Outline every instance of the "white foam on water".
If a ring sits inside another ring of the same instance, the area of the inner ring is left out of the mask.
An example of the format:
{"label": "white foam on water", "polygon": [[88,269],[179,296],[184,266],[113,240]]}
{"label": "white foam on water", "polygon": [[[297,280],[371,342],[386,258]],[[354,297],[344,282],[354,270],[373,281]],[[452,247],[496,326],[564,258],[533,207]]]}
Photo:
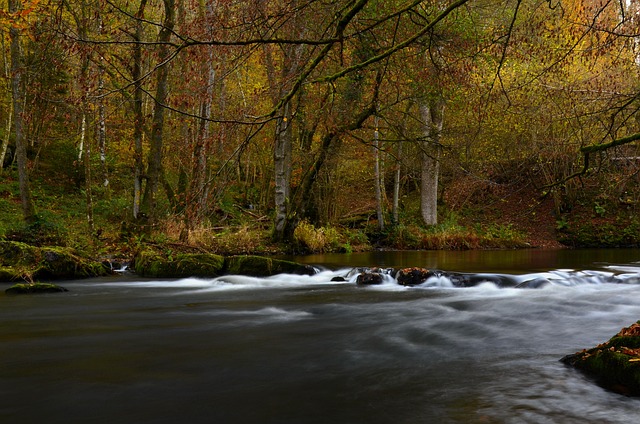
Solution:
{"label": "white foam on water", "polygon": [[[587,286],[614,285],[640,285],[640,267],[630,266],[616,266],[612,265],[603,270],[582,270],[560,269],[520,275],[496,274],[475,274],[476,280],[480,282],[472,287],[458,288],[447,274],[433,275],[420,285],[406,286],[398,284],[397,280],[388,273],[382,273],[382,284],[361,286],[365,289],[387,291],[402,291],[420,289],[443,289],[485,291],[505,290],[509,288],[492,281],[495,276],[498,281],[511,281],[514,285],[523,284],[518,290],[548,290],[558,287],[576,288]],[[129,289],[182,289],[184,294],[195,291],[223,291],[282,288],[297,288],[333,285],[356,285],[361,268],[344,268],[337,270],[323,270],[313,275],[280,274],[268,277],[255,277],[240,275],[227,275],[215,278],[187,278],[172,280],[122,281],[99,283],[105,287],[125,287]],[[476,278],[487,275],[487,281]]]}

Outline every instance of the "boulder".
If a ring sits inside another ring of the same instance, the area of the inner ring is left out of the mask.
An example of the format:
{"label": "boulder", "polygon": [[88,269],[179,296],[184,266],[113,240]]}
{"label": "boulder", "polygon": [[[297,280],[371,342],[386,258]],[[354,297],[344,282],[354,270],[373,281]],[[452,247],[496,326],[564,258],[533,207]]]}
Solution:
{"label": "boulder", "polygon": [[391,269],[386,269],[376,267],[372,268],[356,268],[359,272],[355,282],[359,285],[376,285],[381,284],[385,281],[385,276],[392,276],[395,270]]}
{"label": "boulder", "polygon": [[22,283],[16,284],[5,290],[5,293],[9,295],[26,294],[49,293],[65,292],[69,290],[55,284],[47,283],[43,283],[37,282],[35,283]]}
{"label": "boulder", "polygon": [[226,257],[224,270],[226,274],[244,275],[248,276],[263,277],[284,273],[288,274],[307,275],[312,275],[317,272],[311,265],[304,265],[294,262],[267,257],[246,255]]}
{"label": "boulder", "polygon": [[401,269],[397,272],[396,277],[398,284],[406,286],[411,286],[418,285],[424,283],[427,279],[435,274],[427,269],[423,268],[412,267],[410,268],[405,268]]}
{"label": "boulder", "polygon": [[355,282],[359,285],[375,285],[382,284],[384,279],[382,273],[368,271],[367,272],[363,272],[358,275]]}
{"label": "boulder", "polygon": [[207,254],[181,253],[174,256],[167,256],[151,250],[146,250],[141,252],[135,257],[133,268],[138,275],[145,277],[162,278],[215,277],[221,275],[225,262],[224,257],[213,254]]}
{"label": "boulder", "polygon": [[598,384],[612,391],[631,396],[640,396],[640,321],[628,327],[624,328],[608,341],[593,348],[565,356],[561,361],[567,365],[575,367],[594,379]]}
{"label": "boulder", "polygon": [[15,241],[0,241],[0,281],[13,281],[23,279],[29,280],[34,279],[69,279],[86,278],[106,275],[110,272],[99,262],[80,256],[74,249],[63,247],[38,247]]}

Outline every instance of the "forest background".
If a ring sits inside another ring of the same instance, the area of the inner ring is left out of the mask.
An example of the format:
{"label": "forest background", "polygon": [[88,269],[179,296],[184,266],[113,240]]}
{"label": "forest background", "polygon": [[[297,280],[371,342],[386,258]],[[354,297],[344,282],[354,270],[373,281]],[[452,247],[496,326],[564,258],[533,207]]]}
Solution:
{"label": "forest background", "polygon": [[640,135],[640,11],[636,0],[475,0],[439,1],[389,0],[10,0],[0,14],[2,61],[0,109],[0,238],[40,245],[70,246],[92,255],[124,255],[149,242],[165,249],[193,249],[224,253],[347,252],[372,248],[441,249],[640,245],[639,203]]}

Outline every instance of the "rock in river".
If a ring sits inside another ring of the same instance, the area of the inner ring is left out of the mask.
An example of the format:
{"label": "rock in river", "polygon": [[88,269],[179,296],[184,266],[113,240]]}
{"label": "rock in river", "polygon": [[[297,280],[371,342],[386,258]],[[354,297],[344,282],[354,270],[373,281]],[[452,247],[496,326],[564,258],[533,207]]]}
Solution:
{"label": "rock in river", "polygon": [[608,341],[593,348],[565,356],[561,361],[582,371],[593,378],[600,385],[610,390],[630,396],[640,396],[640,321],[628,327],[624,328]]}

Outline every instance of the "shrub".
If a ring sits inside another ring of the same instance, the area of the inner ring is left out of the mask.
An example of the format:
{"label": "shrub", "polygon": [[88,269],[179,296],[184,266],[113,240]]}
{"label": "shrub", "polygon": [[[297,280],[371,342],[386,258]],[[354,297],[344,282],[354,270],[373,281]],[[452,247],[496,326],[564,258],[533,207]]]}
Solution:
{"label": "shrub", "polygon": [[[308,222],[303,220],[296,228],[294,232],[294,237],[297,242],[313,253],[344,252],[352,251],[351,245],[347,242],[343,241],[344,237],[336,228],[330,227],[323,227],[317,228]],[[361,236],[356,236],[353,240],[359,240]]]}

